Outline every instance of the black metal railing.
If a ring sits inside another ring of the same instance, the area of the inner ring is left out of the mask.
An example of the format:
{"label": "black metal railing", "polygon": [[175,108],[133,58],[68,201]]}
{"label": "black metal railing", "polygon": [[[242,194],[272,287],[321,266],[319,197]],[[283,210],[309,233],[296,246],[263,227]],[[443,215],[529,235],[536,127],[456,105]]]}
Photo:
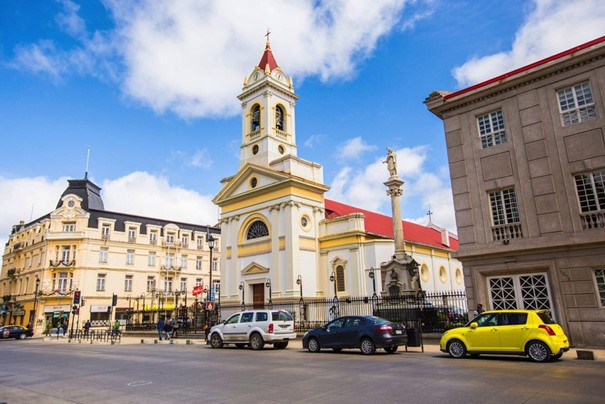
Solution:
{"label": "black metal railing", "polygon": [[87,332],[84,330],[76,330],[68,332],[68,336],[70,340],[84,341],[103,342],[121,342],[122,331],[108,330],[90,330]]}

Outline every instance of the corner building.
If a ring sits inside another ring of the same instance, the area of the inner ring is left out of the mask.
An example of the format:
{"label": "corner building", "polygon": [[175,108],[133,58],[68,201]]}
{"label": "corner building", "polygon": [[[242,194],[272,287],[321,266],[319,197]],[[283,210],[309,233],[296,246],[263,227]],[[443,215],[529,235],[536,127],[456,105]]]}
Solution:
{"label": "corner building", "polygon": [[549,308],[576,346],[605,346],[605,36],[484,82],[456,92],[434,92],[424,101],[430,111],[443,120],[460,245],[456,257],[463,263],[469,305],[480,303],[491,309],[523,308],[532,309]]}
{"label": "corner building", "polygon": [[[323,183],[322,165],[297,157],[295,108],[298,97],[294,91],[293,83],[277,63],[268,41],[260,61],[244,80],[242,92],[238,97],[241,102],[242,126],[239,168],[235,175],[222,179],[222,188],[213,201],[220,207],[221,247],[221,301],[227,305],[243,302],[249,307],[262,307],[270,298],[274,303],[280,300],[332,298],[335,294],[340,298],[366,296],[373,294],[370,270],[376,269],[376,293],[383,291],[386,275],[380,273],[380,264],[390,260],[394,250],[392,218],[325,199],[324,195],[330,188]],[[406,248],[420,264],[420,278],[424,290],[464,290],[462,267],[452,256],[458,245],[456,237],[445,230],[432,226],[427,227],[404,222]]]}

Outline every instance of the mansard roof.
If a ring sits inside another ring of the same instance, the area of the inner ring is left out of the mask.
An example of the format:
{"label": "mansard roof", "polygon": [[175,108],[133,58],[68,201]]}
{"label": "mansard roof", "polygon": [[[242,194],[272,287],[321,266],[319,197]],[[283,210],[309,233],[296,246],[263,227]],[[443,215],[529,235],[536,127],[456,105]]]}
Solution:
{"label": "mansard roof", "polygon": [[[364,214],[365,220],[365,232],[375,234],[387,238],[394,238],[392,217],[362,209],[331,200],[325,198],[325,215],[326,219],[334,218],[354,213],[360,213]],[[448,234],[450,246],[443,245],[442,240],[442,233],[434,227],[429,227],[402,220],[405,241],[434,247],[445,250],[455,251],[459,248],[458,239],[451,234]]]}

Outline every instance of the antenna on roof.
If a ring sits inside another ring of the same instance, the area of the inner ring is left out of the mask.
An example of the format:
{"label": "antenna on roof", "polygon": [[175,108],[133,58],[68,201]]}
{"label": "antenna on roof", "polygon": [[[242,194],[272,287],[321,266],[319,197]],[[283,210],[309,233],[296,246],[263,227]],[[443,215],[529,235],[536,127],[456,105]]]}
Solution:
{"label": "antenna on roof", "polygon": [[434,212],[431,211],[431,206],[429,203],[428,208],[427,216],[429,216],[429,224],[432,224],[432,216]]}
{"label": "antenna on roof", "polygon": [[87,151],[86,165],[85,170],[85,174],[84,179],[87,179],[89,166],[90,148],[90,146],[88,146]]}

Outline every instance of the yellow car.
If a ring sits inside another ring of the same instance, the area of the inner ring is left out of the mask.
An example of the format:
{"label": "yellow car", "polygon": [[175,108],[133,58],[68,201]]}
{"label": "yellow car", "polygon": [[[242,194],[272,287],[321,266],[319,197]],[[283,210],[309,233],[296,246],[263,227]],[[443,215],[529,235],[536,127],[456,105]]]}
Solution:
{"label": "yellow car", "polygon": [[475,318],[465,326],[449,330],[444,333],[440,341],[440,350],[455,358],[465,357],[467,353],[474,357],[480,354],[494,354],[527,355],[532,361],[541,362],[560,358],[569,348],[569,341],[560,325],[554,322],[550,316],[548,310],[494,310],[484,312]]}

